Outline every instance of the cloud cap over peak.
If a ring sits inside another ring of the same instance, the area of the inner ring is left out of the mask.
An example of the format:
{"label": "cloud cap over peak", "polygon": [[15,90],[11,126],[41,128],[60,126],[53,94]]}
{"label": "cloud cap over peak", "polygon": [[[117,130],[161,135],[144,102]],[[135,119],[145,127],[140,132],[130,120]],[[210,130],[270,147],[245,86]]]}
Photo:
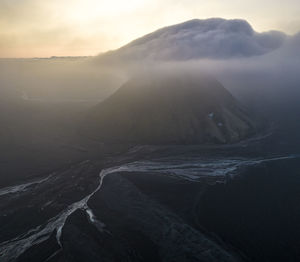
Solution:
{"label": "cloud cap over peak", "polygon": [[179,24],[163,28],[142,37],[117,50],[100,55],[99,59],[110,60],[149,60],[178,61],[203,58],[216,59],[222,59],[257,56],[268,53],[280,47],[285,41],[287,37],[284,33],[277,31],[273,31],[261,33],[255,32],[251,26],[247,21],[240,19],[236,19],[228,20],[220,18],[212,18],[203,20],[195,19]]}

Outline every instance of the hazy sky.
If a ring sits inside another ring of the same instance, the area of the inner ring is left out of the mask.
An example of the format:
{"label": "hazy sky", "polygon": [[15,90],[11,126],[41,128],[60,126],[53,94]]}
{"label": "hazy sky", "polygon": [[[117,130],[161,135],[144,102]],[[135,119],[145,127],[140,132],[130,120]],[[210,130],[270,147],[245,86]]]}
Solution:
{"label": "hazy sky", "polygon": [[256,31],[265,31],[273,29],[281,30],[291,34],[300,31],[300,0],[206,0],[111,0],[107,1],[99,0],[0,0],[0,57],[34,57],[78,55],[92,55],[119,47],[136,38],[161,27],[196,18],[202,19],[212,17],[235,18],[242,18],[248,20]]}

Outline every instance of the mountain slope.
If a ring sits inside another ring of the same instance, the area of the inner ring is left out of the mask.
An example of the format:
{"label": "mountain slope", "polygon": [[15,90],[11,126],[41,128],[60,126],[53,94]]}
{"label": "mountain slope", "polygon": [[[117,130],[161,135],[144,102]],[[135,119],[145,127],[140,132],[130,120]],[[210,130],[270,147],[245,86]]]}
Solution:
{"label": "mountain slope", "polygon": [[166,73],[152,72],[133,78],[122,86],[116,93],[100,104],[90,113],[87,125],[91,136],[105,142],[149,144],[171,144],[200,143],[229,143],[238,141],[255,132],[255,123],[240,105],[220,83],[211,78],[182,73]]}

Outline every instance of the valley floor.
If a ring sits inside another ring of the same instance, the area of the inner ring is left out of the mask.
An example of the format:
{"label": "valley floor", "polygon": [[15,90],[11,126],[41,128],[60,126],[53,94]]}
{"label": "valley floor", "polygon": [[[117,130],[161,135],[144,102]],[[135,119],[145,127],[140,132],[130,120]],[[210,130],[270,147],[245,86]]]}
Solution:
{"label": "valley floor", "polygon": [[0,251],[1,261],[174,261],[297,261],[299,255],[297,248],[300,238],[300,229],[298,223],[300,216],[298,205],[299,201],[299,154],[283,152],[257,154],[257,148],[262,149],[262,142],[267,147],[270,136],[234,145],[222,146],[179,146],[161,147],[149,146],[135,147],[126,151],[115,148],[115,152],[77,162],[43,175],[26,179],[21,183],[0,188]]}

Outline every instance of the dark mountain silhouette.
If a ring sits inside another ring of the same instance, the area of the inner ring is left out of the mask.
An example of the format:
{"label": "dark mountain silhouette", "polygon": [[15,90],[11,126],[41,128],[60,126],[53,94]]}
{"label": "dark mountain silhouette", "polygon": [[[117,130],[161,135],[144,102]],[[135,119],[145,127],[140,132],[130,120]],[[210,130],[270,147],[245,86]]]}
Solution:
{"label": "dark mountain silhouette", "polygon": [[193,74],[181,73],[165,73],[151,72],[131,79],[110,97],[99,105],[90,113],[87,125],[92,136],[103,141],[120,143],[118,142],[145,144],[165,144],[208,143],[232,143],[243,139],[255,132],[255,123],[246,111],[232,95],[217,81],[206,76],[197,76]]}

